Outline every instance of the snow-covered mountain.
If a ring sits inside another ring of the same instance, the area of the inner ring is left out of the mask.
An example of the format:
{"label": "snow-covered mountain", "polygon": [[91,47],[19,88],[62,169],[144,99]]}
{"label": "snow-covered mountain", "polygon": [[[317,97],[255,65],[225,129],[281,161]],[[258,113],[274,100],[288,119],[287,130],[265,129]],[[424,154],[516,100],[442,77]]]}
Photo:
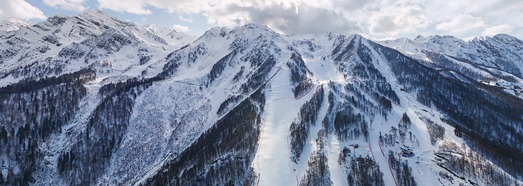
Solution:
{"label": "snow-covered mountain", "polygon": [[358,35],[343,35],[332,33],[313,35],[281,35],[262,25],[250,24],[233,28],[214,28],[197,38],[152,25],[142,27],[115,19],[98,11],[88,11],[76,16],[56,16],[35,25],[0,33],[0,103],[0,157],[2,161],[0,184],[15,185],[331,185],[506,185],[523,184],[523,101],[521,96],[523,60],[521,40],[507,35],[501,35],[467,42],[448,36],[375,42]]}
{"label": "snow-covered mountain", "polygon": [[5,32],[14,31],[24,27],[27,27],[32,25],[31,23],[25,20],[23,20],[15,18],[7,18],[5,19],[1,19],[0,22],[0,32]]}
{"label": "snow-covered mountain", "polygon": [[502,88],[506,92],[522,98],[521,91],[522,84],[520,80],[523,75],[523,42],[517,38],[506,34],[499,34],[492,37],[487,37],[475,38],[469,41],[465,41],[451,36],[435,36],[427,37],[419,36],[412,40],[404,38],[379,42],[382,44],[397,50],[404,54],[416,59],[425,61],[435,68],[442,70],[448,70],[454,73],[459,73],[480,82]]}
{"label": "snow-covered mountain", "polygon": [[128,22],[124,22],[108,16],[99,11],[90,10],[73,17],[60,15],[52,17],[45,21],[29,27],[24,27],[18,30],[6,33],[1,36],[0,50],[2,54],[0,58],[0,76],[3,80],[0,85],[4,86],[8,84],[17,82],[25,78],[40,78],[48,76],[57,76],[87,68],[97,70],[97,77],[119,77],[126,76],[135,77],[141,74],[152,62],[156,61],[176,49],[191,42],[196,38],[173,30],[167,31],[160,28],[152,29],[156,26],[141,27]]}
{"label": "snow-covered mountain", "polygon": [[431,62],[433,56],[429,54],[434,52],[454,57],[463,62],[469,62],[494,68],[509,72],[519,77],[522,77],[523,71],[523,42],[517,38],[506,34],[499,34],[492,37],[487,37],[475,38],[469,41],[465,41],[451,36],[435,36],[427,37],[419,36],[412,40],[404,38],[395,40],[382,42],[382,44],[393,48],[412,56],[423,57]]}

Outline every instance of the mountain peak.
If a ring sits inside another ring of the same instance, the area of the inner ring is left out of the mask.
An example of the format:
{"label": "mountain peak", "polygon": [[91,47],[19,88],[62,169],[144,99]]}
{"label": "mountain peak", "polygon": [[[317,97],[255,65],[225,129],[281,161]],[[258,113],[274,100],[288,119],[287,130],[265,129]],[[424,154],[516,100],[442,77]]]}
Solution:
{"label": "mountain peak", "polygon": [[262,24],[254,23],[249,23],[242,26],[238,26],[241,28],[250,29],[256,29],[271,30],[268,26]]}
{"label": "mountain peak", "polygon": [[497,34],[493,36],[485,36],[475,37],[472,39],[468,41],[471,42],[476,42],[491,41],[495,41],[503,43],[520,42],[522,41],[516,37],[512,36],[508,34],[500,33],[502,34]]}
{"label": "mountain peak", "polygon": [[360,39],[369,40],[367,38],[359,34],[351,34],[353,35],[349,35],[349,38],[351,36],[355,38],[356,39]]}
{"label": "mountain peak", "polygon": [[153,24],[150,24],[143,26],[144,29],[154,34],[169,34],[173,32],[175,32],[176,33],[177,31],[173,29],[170,29]]}
{"label": "mountain peak", "polygon": [[86,10],[78,15],[81,17],[91,17],[108,18],[114,18],[108,15],[104,12],[100,10],[92,9],[88,9],[90,10]]}
{"label": "mountain peak", "polygon": [[230,33],[232,31],[228,28],[224,27],[213,27],[205,32],[201,37],[201,38],[214,37],[220,36],[223,37]]}
{"label": "mountain peak", "polygon": [[493,39],[501,40],[506,41],[516,41],[521,40],[517,38],[508,34],[500,33],[502,34],[495,34],[497,35],[493,36]]}
{"label": "mountain peak", "polygon": [[33,24],[29,22],[28,21],[16,18],[7,18],[0,21],[0,31],[12,31],[17,30],[23,27],[27,27]]}
{"label": "mountain peak", "polygon": [[276,32],[267,26],[265,25],[254,23],[250,23],[240,26],[238,26],[232,29],[231,33],[247,33],[245,32],[254,33],[264,33],[277,34]]}
{"label": "mountain peak", "polygon": [[136,26],[134,23],[122,21],[109,15],[104,12],[100,10],[96,10],[90,9],[92,10],[87,10],[83,12],[77,16],[74,16],[77,18],[86,20],[97,25],[98,26],[107,26],[111,27],[120,26],[126,27],[124,26]]}

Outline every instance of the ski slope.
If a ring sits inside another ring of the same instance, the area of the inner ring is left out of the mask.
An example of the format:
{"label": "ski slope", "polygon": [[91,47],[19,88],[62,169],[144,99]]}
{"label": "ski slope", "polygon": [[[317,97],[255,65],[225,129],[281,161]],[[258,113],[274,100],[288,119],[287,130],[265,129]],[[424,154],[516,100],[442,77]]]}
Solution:
{"label": "ski slope", "polygon": [[265,106],[264,117],[262,123],[262,130],[257,152],[253,161],[253,166],[259,177],[259,185],[295,185],[306,170],[306,163],[303,161],[297,165],[290,160],[289,133],[290,126],[298,113],[300,108],[306,100],[310,100],[313,90],[299,100],[295,100],[289,77],[290,72],[288,68],[283,68],[271,81],[269,90],[265,93],[267,102]]}

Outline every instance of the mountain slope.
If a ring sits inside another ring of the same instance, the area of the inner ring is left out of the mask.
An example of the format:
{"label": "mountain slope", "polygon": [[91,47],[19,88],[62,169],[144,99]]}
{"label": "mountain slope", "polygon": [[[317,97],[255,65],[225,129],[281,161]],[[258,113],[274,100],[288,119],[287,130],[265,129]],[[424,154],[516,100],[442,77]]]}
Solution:
{"label": "mountain slope", "polygon": [[[523,101],[521,97],[521,75],[520,40],[506,35],[468,42],[449,37],[418,38],[413,41],[404,39],[377,43],[358,35],[331,34],[283,36],[262,25],[250,24],[233,28],[213,28],[198,38],[154,26],[141,27],[112,18],[97,11],[89,11],[76,16],[56,16],[36,25],[2,33],[0,47],[9,52],[2,56],[0,83],[0,150],[2,165],[0,184],[43,185],[366,185],[476,185],[497,185],[522,184],[523,148],[519,142],[523,139]],[[43,47],[47,52],[33,53]]]}
{"label": "mountain slope", "polygon": [[27,21],[15,18],[9,18],[2,20],[0,24],[0,31],[5,32],[14,31],[24,27],[27,27],[31,25],[31,23]]}

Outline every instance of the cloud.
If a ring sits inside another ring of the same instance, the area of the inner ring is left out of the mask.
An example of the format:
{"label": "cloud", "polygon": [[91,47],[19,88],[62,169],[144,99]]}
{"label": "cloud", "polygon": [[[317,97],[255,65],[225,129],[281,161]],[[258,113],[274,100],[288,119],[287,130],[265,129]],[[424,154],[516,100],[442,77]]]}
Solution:
{"label": "cloud", "polygon": [[173,29],[177,30],[175,31],[187,33],[190,29],[188,27],[176,24],[174,24],[173,27]]}
{"label": "cloud", "polygon": [[179,17],[178,15],[178,20],[189,23],[192,23],[193,21],[193,19],[191,18],[187,18],[180,15]]}
{"label": "cloud", "polygon": [[147,5],[146,5],[145,1],[137,0],[131,0],[125,1],[125,3],[119,1],[111,0],[98,0],[98,2],[100,6],[100,8],[105,9],[107,9],[118,12],[123,12],[143,15],[152,14],[152,11],[146,8]]}
{"label": "cloud", "polygon": [[233,4],[229,4],[219,9],[213,10],[208,12],[211,16],[208,17],[210,22],[231,27],[248,23],[257,23],[264,24],[279,32],[290,34],[319,33],[323,33],[331,31],[345,33],[350,33],[359,32],[360,29],[355,22],[345,18],[343,14],[328,9],[316,7],[305,4],[291,4],[285,5],[275,3],[261,4],[249,4],[245,5]]}
{"label": "cloud", "polygon": [[509,25],[503,24],[505,25],[501,25],[489,27],[483,30],[482,35],[485,36],[493,36],[497,34],[503,33],[507,33],[513,30],[513,27]]}
{"label": "cloud", "polygon": [[394,2],[382,2],[383,4],[374,5],[373,9],[368,13],[369,15],[367,19],[361,19],[360,21],[364,22],[367,25],[369,34],[372,36],[387,37],[396,37],[401,34],[414,32],[418,30],[424,29],[428,24],[428,19],[425,14],[426,9],[419,3],[412,1],[398,1]]}
{"label": "cloud", "polygon": [[393,18],[385,15],[376,15],[371,17],[371,20],[369,29],[371,33],[376,33],[389,32],[389,31],[397,26]]}
{"label": "cloud", "polygon": [[62,9],[76,11],[83,11],[87,8],[82,4],[86,1],[84,0],[43,0],[43,2],[47,5],[52,7],[56,7]]}
{"label": "cloud", "polygon": [[209,6],[211,2],[207,0],[168,0],[170,1],[162,0],[126,0],[125,2],[114,0],[98,0],[99,8],[112,10],[117,12],[121,12],[144,15],[152,14],[151,8],[162,9],[167,11],[171,13],[201,13],[205,11]]}
{"label": "cloud", "polygon": [[464,14],[457,16],[450,20],[440,23],[436,25],[436,29],[439,30],[448,31],[453,33],[460,32],[468,31],[472,29],[476,29],[485,25],[484,21],[479,17],[475,17],[468,14]]}
{"label": "cloud", "polygon": [[449,1],[415,0],[326,0],[322,1],[314,0],[222,0],[218,1],[206,0],[127,0],[123,3],[115,0],[97,0],[101,8],[121,12],[137,14],[151,14],[158,9],[186,17],[179,16],[178,20],[190,23],[191,19],[185,19],[189,17],[202,17],[206,18],[207,23],[196,20],[190,25],[200,24],[231,27],[252,22],[267,25],[276,31],[289,34],[310,33],[318,33],[330,31],[346,34],[357,33],[377,39],[381,38],[402,37],[414,37],[420,34],[456,35],[463,38],[480,35],[488,26],[497,25],[509,25],[513,28],[508,33],[523,35],[523,23],[514,17],[523,17],[523,0],[499,0],[481,1],[471,0]]}
{"label": "cloud", "polygon": [[[162,9],[168,12],[180,14],[197,14],[204,15],[207,19],[208,23],[223,26],[231,27],[241,25],[247,23],[255,23],[264,24],[278,31],[289,34],[306,33],[316,33],[332,31],[346,33],[352,33],[360,30],[354,21],[350,20],[342,11],[337,11],[327,7],[335,7],[331,4],[320,4],[316,1],[308,0],[303,1],[297,0],[283,1],[285,0],[267,0],[263,1],[247,0],[243,1],[229,0],[216,1],[198,0],[174,0],[170,1],[158,0],[130,0],[125,3],[120,3],[113,0],[98,0],[99,6],[104,9],[107,9],[119,12],[124,12],[136,14],[152,14],[151,8]],[[344,3],[344,6],[357,8],[362,3]],[[189,23],[193,20],[180,16],[179,15],[178,19]],[[320,22],[323,26],[317,26]],[[342,0],[335,1],[344,2]]]}
{"label": "cloud", "polygon": [[0,7],[0,19],[4,19],[7,18],[14,17],[27,20],[30,19],[44,19],[46,18],[41,10],[35,7],[28,3],[24,0],[2,0],[2,4]]}

